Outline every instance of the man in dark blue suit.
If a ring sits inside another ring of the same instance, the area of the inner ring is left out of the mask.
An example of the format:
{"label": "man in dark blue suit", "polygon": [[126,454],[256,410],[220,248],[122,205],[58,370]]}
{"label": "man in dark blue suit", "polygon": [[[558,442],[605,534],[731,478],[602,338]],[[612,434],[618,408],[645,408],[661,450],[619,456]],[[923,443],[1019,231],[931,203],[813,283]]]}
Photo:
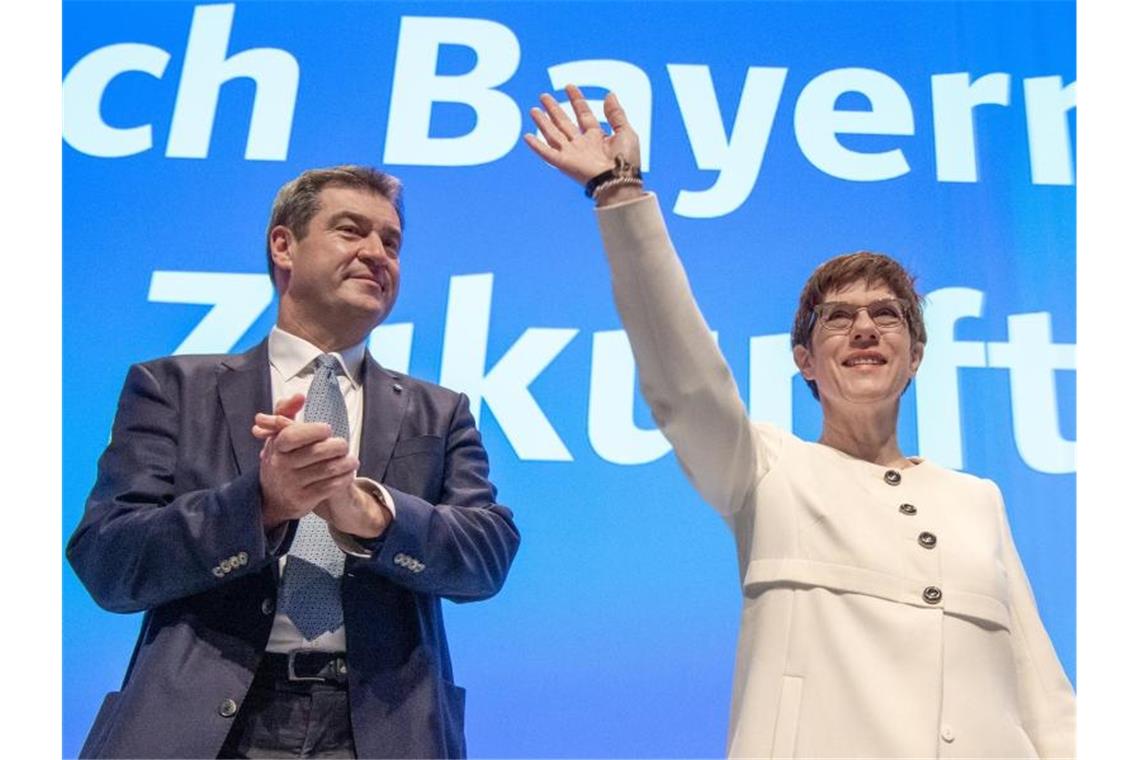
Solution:
{"label": "man in dark blue suit", "polygon": [[463,757],[464,692],[453,681],[440,600],[469,601],[488,598],[501,588],[520,540],[510,510],[496,503],[486,455],[464,395],[384,369],[366,355],[365,340],[391,310],[398,292],[403,214],[398,180],[368,167],[344,166],[306,172],[278,192],[268,231],[269,266],[280,297],[277,325],[267,339],[243,355],[167,357],[131,367],[123,388],[110,442],[99,462],[98,478],[66,553],[77,574],[100,606],[116,612],[147,612],[122,688],[106,697],[81,753],[86,757]]}

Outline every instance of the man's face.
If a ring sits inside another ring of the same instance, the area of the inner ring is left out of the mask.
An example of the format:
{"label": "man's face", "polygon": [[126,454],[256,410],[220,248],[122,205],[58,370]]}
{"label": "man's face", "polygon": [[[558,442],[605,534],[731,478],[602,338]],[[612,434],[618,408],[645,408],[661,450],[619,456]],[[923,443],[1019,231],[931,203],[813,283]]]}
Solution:
{"label": "man's face", "polygon": [[286,273],[282,299],[290,299],[300,312],[323,323],[367,320],[373,325],[380,323],[393,308],[399,290],[401,231],[399,218],[393,204],[381,195],[365,190],[335,186],[324,188],[319,195],[319,210],[309,223],[305,236],[299,240],[288,228],[278,227],[270,234],[275,265]]}
{"label": "man's face", "polygon": [[[847,330],[829,330],[818,318],[811,334],[811,351],[800,345],[794,349],[795,360],[805,378],[816,382],[820,397],[826,408],[838,409],[847,404],[861,404],[897,401],[918,369],[923,353],[923,346],[912,342],[906,321],[889,328],[879,327],[868,308],[854,310],[855,320]],[[882,283],[869,284],[863,280],[826,293],[822,302],[845,302],[856,307],[870,306],[888,299],[897,299],[896,294]]]}

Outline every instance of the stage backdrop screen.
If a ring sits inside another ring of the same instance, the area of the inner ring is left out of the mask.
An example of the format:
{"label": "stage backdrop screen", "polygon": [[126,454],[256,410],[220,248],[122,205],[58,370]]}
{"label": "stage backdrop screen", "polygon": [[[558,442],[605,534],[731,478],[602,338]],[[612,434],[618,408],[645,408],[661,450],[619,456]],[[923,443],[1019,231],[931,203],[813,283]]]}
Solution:
{"label": "stage backdrop screen", "polygon": [[[792,366],[788,335],[799,289],[817,263],[857,248],[888,252],[917,273],[930,336],[923,367],[901,404],[900,437],[903,451],[995,480],[1004,491],[1010,520],[1046,626],[1070,678],[1076,681],[1074,532],[1075,12],[1071,2],[630,2],[378,3],[356,2],[65,2],[63,39],[64,319],[64,536],[78,524],[129,364],[167,354],[242,351],[261,340],[274,322],[275,298],[265,267],[265,227],[276,188],[307,168],[350,162],[380,165],[405,181],[407,213],[400,302],[369,343],[381,364],[467,393],[490,455],[493,479],[523,532],[520,552],[503,592],[486,603],[444,606],[458,685],[466,687],[469,753],[492,757],[715,756],[724,751],[741,591],[734,545],[726,525],[694,492],[636,390],[636,375],[611,295],[592,205],[577,187],[537,159],[521,140],[538,95],[576,82],[597,106],[608,89],[619,93],[641,138],[646,183],[657,194],[707,321],[715,331],[751,414],[815,440],[821,411]],[[106,692],[119,688],[141,618],[102,611],[64,568],[64,753],[75,756]]]}

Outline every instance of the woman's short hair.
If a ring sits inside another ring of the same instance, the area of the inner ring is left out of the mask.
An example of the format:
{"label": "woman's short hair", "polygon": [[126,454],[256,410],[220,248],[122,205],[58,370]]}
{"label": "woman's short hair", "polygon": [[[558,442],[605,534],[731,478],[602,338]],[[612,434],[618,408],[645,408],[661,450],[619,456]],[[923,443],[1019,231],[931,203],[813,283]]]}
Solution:
{"label": "woman's short hair", "polygon": [[[927,339],[922,310],[922,299],[914,288],[915,277],[894,259],[884,254],[867,251],[859,251],[832,258],[816,268],[805,284],[800,296],[791,336],[792,346],[802,345],[811,350],[811,334],[815,324],[815,310],[827,293],[861,281],[871,286],[882,283],[902,302],[909,331],[912,342],[925,344]],[[807,381],[814,397],[819,398],[815,382]]]}
{"label": "woman's short hair", "polygon": [[401,182],[396,177],[368,166],[347,164],[326,168],[308,170],[281,187],[275,197],[266,234],[266,247],[268,270],[271,278],[276,281],[271,247],[270,234],[274,228],[280,225],[289,228],[299,240],[307,236],[309,223],[319,211],[319,196],[322,190],[330,186],[370,191],[388,200],[396,210],[401,227],[405,227],[405,221]]}

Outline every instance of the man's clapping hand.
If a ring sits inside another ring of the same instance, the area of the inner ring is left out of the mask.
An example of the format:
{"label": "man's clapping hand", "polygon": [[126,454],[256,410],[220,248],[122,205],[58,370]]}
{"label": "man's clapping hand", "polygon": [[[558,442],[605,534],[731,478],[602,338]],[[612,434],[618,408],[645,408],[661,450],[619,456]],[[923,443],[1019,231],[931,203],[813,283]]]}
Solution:
{"label": "man's clapping hand", "polygon": [[379,536],[391,521],[391,513],[372,496],[354,483],[359,461],[349,453],[349,442],[333,435],[331,427],[325,423],[296,422],[296,416],[304,406],[304,395],[297,394],[278,402],[274,414],[256,414],[252,434],[264,442],[260,457],[260,479],[263,503],[263,524],[268,531],[287,521],[314,512],[342,532],[366,538]]}

